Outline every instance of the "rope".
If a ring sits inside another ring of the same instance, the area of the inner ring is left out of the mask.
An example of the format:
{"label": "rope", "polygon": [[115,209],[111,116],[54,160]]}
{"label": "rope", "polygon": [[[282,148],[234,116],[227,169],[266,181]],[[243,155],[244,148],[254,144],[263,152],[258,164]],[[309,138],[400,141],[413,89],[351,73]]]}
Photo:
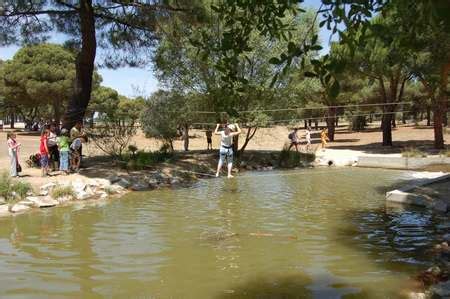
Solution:
{"label": "rope", "polygon": [[[315,120],[319,120],[338,117],[342,117],[342,115],[336,115],[334,116],[325,116],[306,118],[298,118],[279,120],[270,120],[266,122],[269,123],[283,123],[295,121],[300,122],[300,121]],[[377,112],[366,114],[356,114],[350,115],[350,117],[357,116],[372,116],[370,115],[378,116],[390,114],[403,113],[408,113],[413,112],[410,110],[402,110],[404,111],[386,112],[381,112],[375,113]],[[205,122],[201,123],[192,123],[192,125],[216,125],[216,123],[212,123]]]}

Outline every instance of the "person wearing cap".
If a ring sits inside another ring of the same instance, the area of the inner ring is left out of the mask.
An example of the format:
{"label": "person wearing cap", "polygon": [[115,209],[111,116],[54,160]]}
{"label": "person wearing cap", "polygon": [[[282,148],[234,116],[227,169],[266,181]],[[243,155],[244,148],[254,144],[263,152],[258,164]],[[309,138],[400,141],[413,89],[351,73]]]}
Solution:
{"label": "person wearing cap", "polygon": [[61,135],[57,138],[57,143],[60,155],[60,171],[65,172],[63,173],[68,174],[69,170],[69,142],[70,144],[69,136],[69,132],[67,129],[63,128],[61,131]]}
{"label": "person wearing cap", "polygon": [[[220,124],[217,124],[216,128],[214,132],[215,135],[221,135],[221,141],[219,153],[219,160],[217,168],[216,177],[218,177],[221,169],[223,165],[226,157],[227,162],[228,174],[228,179],[233,177],[231,174],[233,159],[233,137],[239,135],[241,132],[241,130],[237,124],[233,125],[224,125],[224,130],[219,132]],[[232,128],[236,127],[236,132],[232,132]]]}

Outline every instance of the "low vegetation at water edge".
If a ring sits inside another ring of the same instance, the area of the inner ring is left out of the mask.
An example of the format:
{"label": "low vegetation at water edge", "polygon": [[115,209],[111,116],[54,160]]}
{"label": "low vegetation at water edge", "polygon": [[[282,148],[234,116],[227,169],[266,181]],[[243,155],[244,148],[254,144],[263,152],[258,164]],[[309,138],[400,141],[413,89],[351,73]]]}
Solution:
{"label": "low vegetation at water edge", "polygon": [[427,154],[419,149],[415,148],[407,148],[401,152],[402,156],[402,157],[413,158],[422,158],[427,157]]}
{"label": "low vegetation at water edge", "polygon": [[75,196],[75,192],[72,186],[56,186],[51,192],[51,196],[54,198],[60,198],[68,196],[69,197],[73,197]]}
{"label": "low vegetation at water edge", "polygon": [[16,199],[21,199],[25,198],[28,192],[32,190],[31,184],[19,181],[13,181],[7,172],[3,172],[0,176],[0,197],[4,198],[8,201]]}
{"label": "low vegetation at water edge", "polygon": [[303,153],[305,152],[290,151],[286,146],[280,153],[279,159],[278,164],[279,162],[279,167],[284,168],[290,168],[301,167],[306,165],[314,161],[315,159],[315,155],[313,152],[309,152]]}

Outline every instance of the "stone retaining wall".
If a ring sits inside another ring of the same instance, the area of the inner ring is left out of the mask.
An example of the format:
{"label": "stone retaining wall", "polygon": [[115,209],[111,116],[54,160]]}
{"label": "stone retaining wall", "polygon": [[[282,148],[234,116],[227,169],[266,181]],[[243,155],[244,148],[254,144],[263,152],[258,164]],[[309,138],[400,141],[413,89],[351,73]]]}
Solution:
{"label": "stone retaining wall", "polygon": [[357,167],[375,167],[379,168],[402,169],[419,169],[430,165],[443,164],[450,164],[450,157],[427,157],[423,158],[409,157],[411,158],[404,157],[370,156],[360,156],[358,158]]}

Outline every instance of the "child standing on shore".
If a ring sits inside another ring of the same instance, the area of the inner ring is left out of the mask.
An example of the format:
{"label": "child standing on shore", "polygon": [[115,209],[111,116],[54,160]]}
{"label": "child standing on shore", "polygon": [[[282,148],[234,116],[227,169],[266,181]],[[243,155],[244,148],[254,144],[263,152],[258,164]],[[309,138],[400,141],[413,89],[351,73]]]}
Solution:
{"label": "child standing on shore", "polygon": [[59,151],[60,166],[59,169],[66,174],[68,174],[69,170],[69,140],[68,131],[67,129],[63,129],[61,130],[61,134],[62,135],[57,138],[57,143]]}
{"label": "child standing on shore", "polygon": [[328,132],[328,131],[325,127],[321,132],[320,137],[321,135],[321,146],[323,150],[324,150],[326,146],[328,141],[329,141]]}
{"label": "child standing on shore", "polygon": [[40,150],[40,161],[42,172],[42,176],[44,177],[48,175],[49,159],[48,140],[49,131],[48,129],[44,129],[41,134],[39,152]]}
{"label": "child standing on shore", "polygon": [[10,158],[10,173],[11,177],[18,177],[18,164],[19,166],[18,157],[18,151],[21,144],[16,141],[16,134],[14,133],[7,133],[7,138],[8,154]]}

